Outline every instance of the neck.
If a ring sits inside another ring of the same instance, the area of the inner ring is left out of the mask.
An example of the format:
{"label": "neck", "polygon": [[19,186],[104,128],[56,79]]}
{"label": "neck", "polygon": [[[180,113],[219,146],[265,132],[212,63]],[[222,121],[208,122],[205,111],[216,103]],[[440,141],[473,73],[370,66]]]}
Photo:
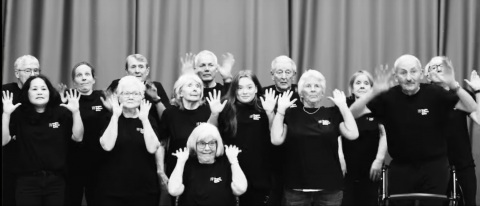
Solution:
{"label": "neck", "polygon": [[17,80],[17,85],[21,90],[23,86],[23,83],[19,80]]}
{"label": "neck", "polygon": [[87,92],[83,92],[79,90],[76,91],[80,91],[78,92],[82,95],[88,96],[86,95],[91,95],[93,92],[93,90],[88,90]]}
{"label": "neck", "polygon": [[45,106],[35,106],[35,108],[36,112],[40,113],[44,113],[46,108]]}
{"label": "neck", "polygon": [[207,88],[212,88],[216,86],[216,84],[215,80],[213,80],[209,82],[205,81],[202,83],[204,83],[204,87]]}
{"label": "neck", "polygon": [[135,108],[125,108],[124,106],[123,111],[123,115],[127,118],[136,118],[138,116],[137,109]]}
{"label": "neck", "polygon": [[410,96],[411,96],[417,93],[420,89],[420,87],[419,87],[414,91],[407,91],[402,89],[402,92],[407,95]]}
{"label": "neck", "polygon": [[197,109],[200,105],[200,102],[198,101],[189,101],[184,99],[186,98],[182,98],[183,105],[185,109],[189,110],[193,110]]}
{"label": "neck", "polygon": [[277,91],[282,92],[288,91],[291,90],[291,84],[288,88],[284,89],[280,88],[275,84],[275,87]]}
{"label": "neck", "polygon": [[215,158],[208,159],[204,159],[198,158],[199,163],[202,164],[213,164],[215,162]]}
{"label": "neck", "polygon": [[303,101],[305,102],[303,102],[305,108],[319,108],[320,106],[320,101],[316,102]]}

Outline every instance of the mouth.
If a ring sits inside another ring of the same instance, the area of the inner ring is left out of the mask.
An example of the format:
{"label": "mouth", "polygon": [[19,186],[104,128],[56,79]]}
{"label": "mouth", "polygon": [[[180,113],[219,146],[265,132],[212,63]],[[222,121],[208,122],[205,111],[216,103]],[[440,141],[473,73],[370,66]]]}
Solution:
{"label": "mouth", "polygon": [[46,99],[43,97],[38,97],[35,99]]}

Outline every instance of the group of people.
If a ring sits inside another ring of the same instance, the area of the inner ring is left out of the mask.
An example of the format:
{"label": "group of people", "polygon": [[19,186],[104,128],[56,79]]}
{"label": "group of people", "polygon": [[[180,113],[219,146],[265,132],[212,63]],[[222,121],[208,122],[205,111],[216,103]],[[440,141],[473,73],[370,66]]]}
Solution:
{"label": "group of people", "polygon": [[[84,195],[88,205],[159,205],[161,186],[166,187],[173,205],[376,205],[380,178],[387,150],[392,158],[389,171],[389,194],[418,193],[446,194],[450,177],[449,166],[454,164],[466,205],[475,205],[476,179],[467,117],[480,124],[480,78],[474,70],[466,82],[470,88],[464,90],[455,80],[454,69],[449,59],[443,56],[434,57],[424,68],[413,55],[403,55],[396,60],[393,68],[381,67],[376,69],[376,77],[363,70],[353,74],[349,82],[350,97],[335,89],[331,95],[326,94],[326,79],[318,70],[308,70],[301,75],[297,84],[293,83],[297,74],[296,62],[286,56],[276,57],[271,64],[272,86],[263,87],[252,70],[242,70],[233,76],[232,71],[235,61],[232,54],[225,54],[220,65],[214,53],[204,50],[197,54],[188,54],[181,59],[182,73],[173,86],[172,96],[168,97],[161,83],[147,79],[151,68],[145,56],[133,54],[126,58],[125,77],[113,81],[105,91],[92,89],[95,82],[95,68],[89,62],[81,62],[73,67],[71,75],[75,88],[68,89],[63,83],[55,87],[42,75],[38,60],[29,54],[18,58],[14,65],[17,82],[2,85],[3,204],[8,205],[81,205]],[[331,107],[323,106],[325,96],[335,104]],[[425,204],[438,205],[443,203],[425,200]],[[218,72],[224,84],[214,81]],[[407,205],[412,203],[398,201],[391,204]]]}

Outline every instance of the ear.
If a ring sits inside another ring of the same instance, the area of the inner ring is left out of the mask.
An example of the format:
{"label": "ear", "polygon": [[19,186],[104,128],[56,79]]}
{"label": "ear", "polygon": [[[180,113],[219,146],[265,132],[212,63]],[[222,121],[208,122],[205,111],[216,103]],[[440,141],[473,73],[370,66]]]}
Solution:
{"label": "ear", "polygon": [[258,90],[258,89],[255,85],[255,92],[253,93],[257,94]]}
{"label": "ear", "polygon": [[97,83],[96,82],[96,79],[94,77],[93,79],[93,84]]}
{"label": "ear", "polygon": [[15,73],[16,78],[18,79],[19,77],[19,71],[16,70]]}
{"label": "ear", "polygon": [[150,71],[150,67],[148,67],[147,69],[146,67],[146,73],[148,77]]}

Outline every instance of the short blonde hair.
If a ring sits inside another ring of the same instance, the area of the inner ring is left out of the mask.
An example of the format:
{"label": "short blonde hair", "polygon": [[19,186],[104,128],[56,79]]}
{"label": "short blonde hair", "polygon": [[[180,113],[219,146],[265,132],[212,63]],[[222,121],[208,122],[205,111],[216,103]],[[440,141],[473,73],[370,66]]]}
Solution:
{"label": "short blonde hair", "polygon": [[40,65],[38,59],[31,55],[24,55],[18,58],[17,58],[14,64],[14,65],[15,70],[18,70],[24,65],[28,62],[36,63],[37,64],[39,69],[40,69]]}
{"label": "short blonde hair", "polygon": [[363,70],[361,70],[356,72],[352,75],[352,76],[349,81],[349,90],[351,94],[352,94],[354,82],[357,77],[361,75],[365,75],[369,81],[369,82],[372,88],[374,83],[372,75],[367,71]]}
{"label": "short blonde hair", "polygon": [[174,85],[172,98],[171,101],[172,104],[179,107],[180,111],[184,109],[182,98],[184,98],[180,96],[181,92],[181,90],[186,83],[190,80],[192,80],[197,83],[200,84],[200,103],[203,104],[203,91],[204,87],[203,82],[200,78],[199,76],[194,73],[188,73],[181,75]]}
{"label": "short blonde hair", "polygon": [[119,95],[123,92],[125,86],[126,87],[137,87],[142,94],[142,98],[143,97],[146,89],[146,87],[137,77],[133,76],[125,76],[120,79],[116,90],[116,94]]}
{"label": "short blonde hair", "polygon": [[216,142],[217,147],[215,156],[218,157],[223,155],[224,153],[224,147],[222,139],[218,130],[217,127],[209,123],[202,123],[193,130],[188,139],[186,144],[187,148],[188,149],[189,149],[191,153],[189,154],[194,154],[195,156],[197,151],[196,146],[197,142],[203,140],[208,137],[212,137]]}
{"label": "short blonde hair", "polygon": [[[319,81],[322,88],[322,94],[324,94],[326,89],[326,81],[324,76],[319,71],[311,69],[310,69],[303,73],[299,80],[298,85],[298,89],[299,95],[303,90],[303,89],[305,82],[306,79],[311,77],[315,78]],[[301,96],[300,94],[301,99],[302,100],[303,100]]]}

